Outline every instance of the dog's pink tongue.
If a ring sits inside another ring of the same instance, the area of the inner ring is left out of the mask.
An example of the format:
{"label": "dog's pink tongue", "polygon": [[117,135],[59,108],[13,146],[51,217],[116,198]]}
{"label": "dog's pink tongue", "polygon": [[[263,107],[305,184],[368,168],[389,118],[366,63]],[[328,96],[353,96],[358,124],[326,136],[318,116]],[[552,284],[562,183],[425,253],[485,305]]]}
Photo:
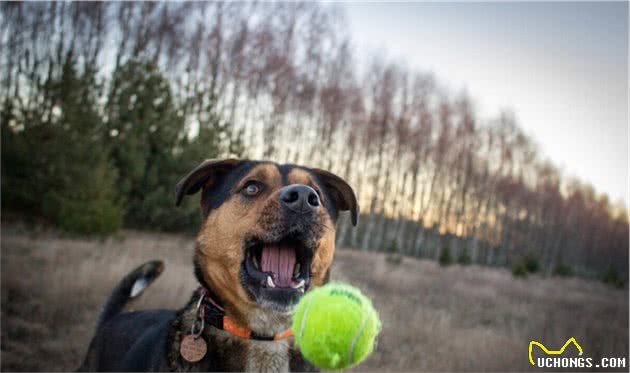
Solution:
{"label": "dog's pink tongue", "polygon": [[275,285],[279,287],[288,287],[291,285],[291,281],[296,258],[294,249],[275,245],[265,245],[262,250],[261,265],[262,272],[272,272]]}

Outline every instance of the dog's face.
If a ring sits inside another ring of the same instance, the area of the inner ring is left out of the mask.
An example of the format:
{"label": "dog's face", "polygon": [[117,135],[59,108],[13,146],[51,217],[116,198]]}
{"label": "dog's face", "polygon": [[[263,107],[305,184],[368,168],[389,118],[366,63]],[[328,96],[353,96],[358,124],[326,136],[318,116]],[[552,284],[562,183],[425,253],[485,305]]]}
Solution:
{"label": "dog's face", "polygon": [[339,211],[350,210],[353,224],[357,221],[358,207],[355,195],[350,186],[340,178],[326,171],[291,165],[279,165],[269,162],[230,160],[207,160],[191,172],[177,185],[177,205],[184,196],[202,190],[201,207],[205,220],[198,236],[195,257],[196,272],[201,281],[212,288],[231,310],[245,319],[249,309],[258,307],[283,312],[289,311],[309,288],[326,282],[335,249],[335,224]]}

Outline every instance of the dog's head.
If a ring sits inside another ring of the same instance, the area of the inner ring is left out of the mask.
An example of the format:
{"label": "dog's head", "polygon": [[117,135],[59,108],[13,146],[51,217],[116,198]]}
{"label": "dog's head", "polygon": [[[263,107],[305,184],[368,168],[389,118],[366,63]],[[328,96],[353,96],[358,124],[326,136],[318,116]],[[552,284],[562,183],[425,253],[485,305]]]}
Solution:
{"label": "dog's head", "polygon": [[249,310],[258,309],[279,312],[289,312],[300,298],[309,288],[323,284],[327,279],[335,248],[335,224],[339,211],[350,210],[352,223],[356,225],[359,210],[353,189],[338,176],[323,170],[291,165],[283,165],[267,162],[228,159],[206,161],[193,170],[178,183],[176,190],[178,206],[185,195],[201,191],[201,209],[205,220],[197,239],[195,262],[197,278],[218,295],[232,313],[247,322]]}

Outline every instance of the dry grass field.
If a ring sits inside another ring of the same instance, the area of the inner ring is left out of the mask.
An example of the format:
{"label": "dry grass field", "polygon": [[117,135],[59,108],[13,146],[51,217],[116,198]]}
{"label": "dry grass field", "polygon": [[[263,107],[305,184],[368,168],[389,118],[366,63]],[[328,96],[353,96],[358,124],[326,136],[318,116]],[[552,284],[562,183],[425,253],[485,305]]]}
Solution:
{"label": "dry grass field", "polygon": [[[558,348],[570,337],[575,337],[584,349],[584,355],[598,359],[603,356],[628,357],[628,290],[616,290],[594,281],[531,276],[527,279],[514,279],[508,270],[483,268],[475,266],[442,268],[433,262],[405,258],[401,264],[389,264],[383,255],[347,250],[338,250],[332,278],[349,282],[363,289],[374,301],[383,321],[383,329],[376,352],[356,370],[389,371],[515,371],[536,370],[528,363],[527,348],[531,338],[540,341],[550,348]],[[116,237],[101,241],[97,240],[65,238],[54,232],[34,232],[15,225],[4,225],[2,231],[2,276],[1,359],[3,371],[72,370],[79,366],[92,335],[99,309],[112,288],[125,273],[147,259],[160,258],[166,262],[166,272],[132,308],[177,307],[183,304],[195,286],[191,263],[193,241],[192,237],[123,231]]]}

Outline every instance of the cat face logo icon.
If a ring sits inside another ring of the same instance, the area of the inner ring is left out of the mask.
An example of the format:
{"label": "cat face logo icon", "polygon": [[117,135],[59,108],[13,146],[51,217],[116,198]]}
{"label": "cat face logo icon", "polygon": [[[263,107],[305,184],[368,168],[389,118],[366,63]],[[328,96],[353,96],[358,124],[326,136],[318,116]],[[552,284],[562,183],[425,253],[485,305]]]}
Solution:
{"label": "cat face logo icon", "polygon": [[566,341],[562,347],[558,350],[550,350],[545,347],[542,343],[535,341],[530,341],[528,350],[530,363],[534,366],[536,366],[532,354],[533,346],[535,345],[541,348],[543,352],[544,352],[548,355],[558,355],[562,354],[565,350],[571,343],[574,344],[578,351],[580,356],[583,354],[583,350],[574,337],[572,337]]}

